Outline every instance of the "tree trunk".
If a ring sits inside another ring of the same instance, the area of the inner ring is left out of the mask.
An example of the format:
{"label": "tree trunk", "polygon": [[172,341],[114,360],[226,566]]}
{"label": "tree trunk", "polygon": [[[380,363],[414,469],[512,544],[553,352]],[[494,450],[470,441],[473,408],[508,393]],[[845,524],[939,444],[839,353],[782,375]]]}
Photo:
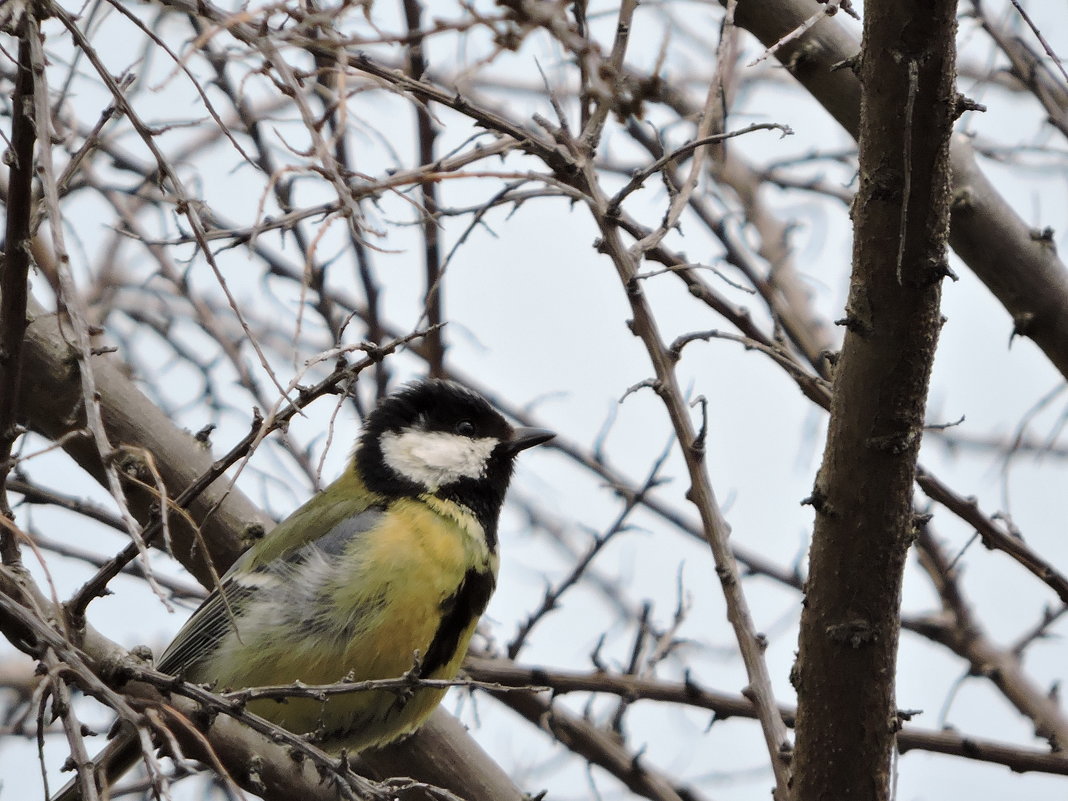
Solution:
{"label": "tree trunk", "polygon": [[901,581],[907,550],[913,537],[912,487],[924,419],[927,389],[940,324],[940,281],[945,275],[949,204],[949,140],[957,106],[954,88],[955,1],[896,0],[866,4],[862,57],[857,67],[861,79],[860,186],[853,210],[855,229],[852,279],[845,318],[846,337],[835,371],[830,426],[823,462],[810,501],[817,512],[794,679],[799,698],[794,781],[795,799],[888,799],[891,794],[891,756],[898,724],[894,695]]}

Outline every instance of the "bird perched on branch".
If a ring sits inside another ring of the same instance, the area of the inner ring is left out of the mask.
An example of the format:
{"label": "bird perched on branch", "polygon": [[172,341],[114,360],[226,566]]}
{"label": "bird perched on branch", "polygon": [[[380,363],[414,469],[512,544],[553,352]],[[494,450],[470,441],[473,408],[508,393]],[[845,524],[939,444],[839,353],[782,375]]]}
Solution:
{"label": "bird perched on branch", "polygon": [[[238,559],[211,595],[191,617],[159,660],[159,670],[220,689],[394,678],[412,673],[423,679],[452,679],[458,671],[477,623],[494,589],[498,567],[497,522],[518,452],[553,438],[547,430],[513,427],[480,395],[452,381],[426,380],[410,384],[383,400],[367,418],[346,472],[283,521]],[[310,734],[324,749],[356,751],[392,742],[417,729],[437,706],[445,690],[420,687],[402,695],[384,689],[331,695],[326,701],[310,698],[250,701],[249,710],[295,733]],[[113,759],[100,771],[110,782],[127,769],[140,752],[131,738],[123,759]],[[62,801],[81,797],[75,783],[57,797]],[[117,753],[124,749],[113,742],[106,750]]]}

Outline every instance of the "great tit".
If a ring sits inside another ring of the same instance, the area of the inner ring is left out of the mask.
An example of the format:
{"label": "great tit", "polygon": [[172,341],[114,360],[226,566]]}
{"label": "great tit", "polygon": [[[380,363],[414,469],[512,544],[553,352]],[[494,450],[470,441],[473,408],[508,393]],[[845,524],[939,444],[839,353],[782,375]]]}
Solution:
{"label": "great tit", "polygon": [[[183,627],[158,661],[159,670],[219,689],[393,678],[412,672],[425,679],[451,679],[456,675],[477,623],[494,590],[498,568],[497,522],[517,453],[555,436],[543,429],[513,427],[482,396],[452,381],[424,380],[410,384],[383,400],[367,418],[345,473],[312,498],[245,552]],[[283,703],[267,699],[250,702],[249,710],[295,733],[311,735],[324,749],[357,751],[395,741],[419,728],[440,701],[445,690],[422,688],[403,695],[384,690],[331,695],[328,701],[291,697]],[[138,750],[127,746],[125,756],[102,769],[109,782],[126,769]],[[79,798],[76,784],[59,794],[62,800]]]}

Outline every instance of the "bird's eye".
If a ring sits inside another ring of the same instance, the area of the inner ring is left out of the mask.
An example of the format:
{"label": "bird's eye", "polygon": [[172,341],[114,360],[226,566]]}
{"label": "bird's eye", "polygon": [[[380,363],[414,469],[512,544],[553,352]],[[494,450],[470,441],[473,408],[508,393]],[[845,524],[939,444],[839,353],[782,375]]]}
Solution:
{"label": "bird's eye", "polygon": [[455,433],[462,436],[472,436],[475,432],[475,426],[470,420],[462,420],[455,424],[454,431]]}

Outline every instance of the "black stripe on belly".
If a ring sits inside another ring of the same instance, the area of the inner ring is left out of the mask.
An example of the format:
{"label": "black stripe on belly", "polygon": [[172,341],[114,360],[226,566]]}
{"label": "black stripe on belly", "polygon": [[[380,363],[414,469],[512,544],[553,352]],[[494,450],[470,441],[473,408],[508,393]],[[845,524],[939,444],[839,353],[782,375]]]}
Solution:
{"label": "black stripe on belly", "polygon": [[423,659],[420,675],[423,679],[450,662],[454,656],[461,635],[471,623],[479,618],[486,607],[495,587],[495,578],[491,572],[469,569],[455,592],[441,603],[441,621]]}

